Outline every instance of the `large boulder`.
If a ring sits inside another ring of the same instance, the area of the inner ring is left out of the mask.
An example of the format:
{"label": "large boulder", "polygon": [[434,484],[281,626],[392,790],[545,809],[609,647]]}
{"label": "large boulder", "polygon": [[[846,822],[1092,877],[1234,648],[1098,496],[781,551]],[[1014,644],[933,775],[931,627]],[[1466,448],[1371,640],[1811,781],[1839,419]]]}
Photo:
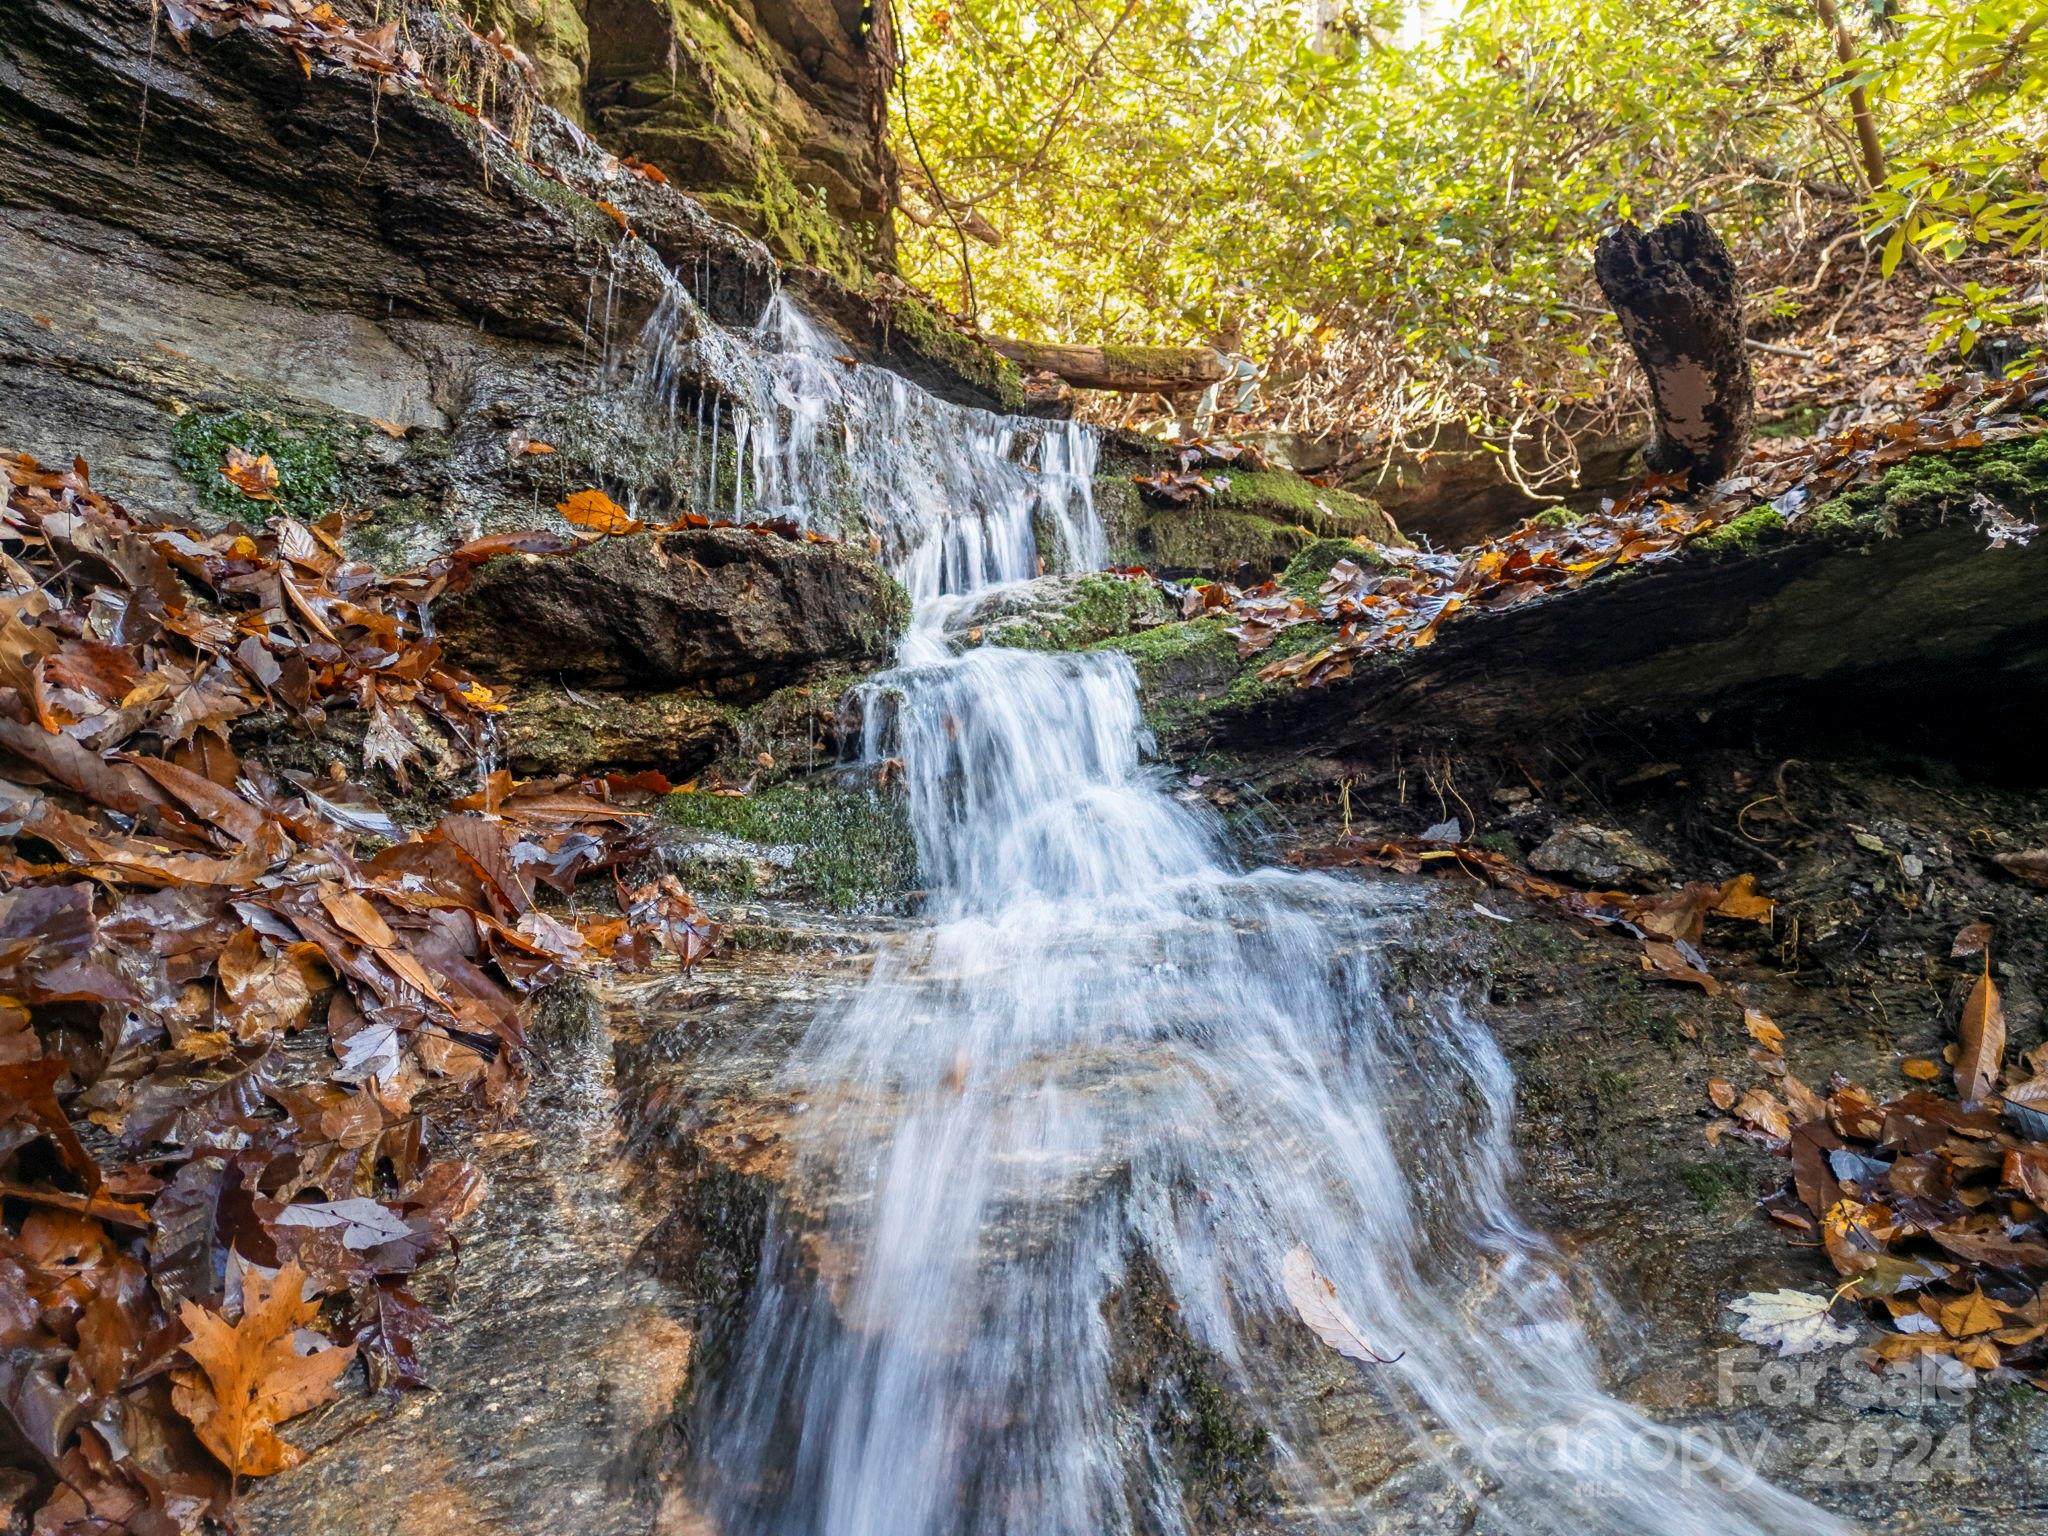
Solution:
{"label": "large boulder", "polygon": [[838,672],[869,670],[885,662],[908,614],[903,590],[872,560],[842,545],[803,542],[737,529],[707,529],[606,539],[570,558],[498,560],[438,612],[437,623],[443,644],[456,660],[483,675],[512,682],[539,681],[635,693],[692,691],[729,702],[749,702],[783,686]]}

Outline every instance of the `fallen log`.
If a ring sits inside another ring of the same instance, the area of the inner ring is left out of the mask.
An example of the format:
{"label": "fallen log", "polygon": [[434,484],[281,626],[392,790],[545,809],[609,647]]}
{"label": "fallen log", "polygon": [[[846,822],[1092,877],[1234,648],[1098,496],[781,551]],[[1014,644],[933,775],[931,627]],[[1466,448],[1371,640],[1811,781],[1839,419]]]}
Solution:
{"label": "fallen log", "polygon": [[988,337],[989,346],[1026,369],[1052,373],[1074,387],[1126,393],[1176,393],[1222,382],[1231,371],[1223,356],[1212,349],[1135,346],[1104,347],[1032,342],[1000,337]]}
{"label": "fallen log", "polygon": [[1656,413],[1656,436],[1644,455],[1648,467],[1663,474],[1687,474],[1691,488],[1699,491],[1732,471],[1747,444],[1753,416],[1753,391],[1732,256],[1697,211],[1689,209],[1647,233],[1629,223],[1601,238],[1595,250],[1594,273],[1647,377]]}

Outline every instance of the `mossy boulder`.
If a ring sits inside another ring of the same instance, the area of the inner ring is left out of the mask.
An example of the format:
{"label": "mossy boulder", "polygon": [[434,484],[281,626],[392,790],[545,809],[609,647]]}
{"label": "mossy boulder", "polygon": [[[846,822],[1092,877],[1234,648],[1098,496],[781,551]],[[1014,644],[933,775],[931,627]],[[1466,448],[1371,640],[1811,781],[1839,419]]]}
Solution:
{"label": "mossy boulder", "polygon": [[1377,567],[1384,564],[1384,558],[1371,546],[1350,538],[1326,538],[1316,540],[1301,550],[1287,565],[1280,578],[1281,585],[1304,599],[1313,600],[1332,569],[1340,562],[1348,560],[1362,567]]}
{"label": "mossy boulder", "polygon": [[892,265],[894,170],[882,138],[882,92],[888,76],[873,59],[858,14],[822,0],[581,0],[591,42],[586,106],[590,124],[609,147],[638,155],[658,166],[721,217],[756,235],[785,260],[821,267],[852,283]]}
{"label": "mossy boulder", "polygon": [[1099,572],[1054,576],[996,590],[954,616],[948,624],[949,633],[961,642],[1039,650],[1075,650],[1112,637],[1127,635],[1168,623],[1172,616],[1164,596],[1150,580]]}
{"label": "mossy boulder", "polygon": [[1112,437],[1106,444],[1096,484],[1097,503],[1117,557],[1167,574],[1209,576],[1248,582],[1276,575],[1319,539],[1368,540],[1377,543],[1403,543],[1394,522],[1372,501],[1341,490],[1317,486],[1288,470],[1203,469],[1215,492],[1183,504],[1158,505],[1141,495],[1132,478],[1178,464],[1170,449],[1133,437]]}
{"label": "mossy boulder", "polygon": [[672,828],[672,848],[683,878],[695,888],[739,898],[763,894],[808,897],[836,910],[870,909],[901,898],[915,887],[917,871],[915,844],[902,800],[865,787],[793,782],[742,795],[682,791],[665,799],[660,815]]}

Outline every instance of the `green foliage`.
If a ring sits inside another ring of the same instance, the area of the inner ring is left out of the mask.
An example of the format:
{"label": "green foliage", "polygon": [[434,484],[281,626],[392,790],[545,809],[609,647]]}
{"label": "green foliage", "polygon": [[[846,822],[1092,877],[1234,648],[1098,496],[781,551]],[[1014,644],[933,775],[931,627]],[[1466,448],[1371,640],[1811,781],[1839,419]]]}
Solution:
{"label": "green foliage", "polygon": [[[955,0],[902,10],[907,75],[895,126],[907,178],[902,260],[911,277],[966,302],[996,331],[1081,340],[1213,345],[1263,364],[1263,412],[1290,427],[1403,434],[1457,421],[1503,449],[1530,480],[1570,466],[1530,465],[1532,433],[1614,399],[1619,337],[1589,276],[1590,247],[1613,224],[1701,206],[1740,252],[1779,253],[1815,205],[1839,217],[1867,195],[1847,126],[1850,84],[1870,93],[1895,173],[1861,206],[1865,234],[1944,259],[1979,245],[2028,252],[2042,245],[2047,33],[2034,0],[1917,0],[1911,17],[1848,5],[1863,58],[1846,72],[1810,6],[1785,0],[1469,0],[1433,31],[1403,24],[1409,7],[1366,0]],[[1953,283],[1936,338],[1965,339],[2028,313],[2015,295]]]}
{"label": "green foliage", "polygon": [[[330,429],[289,423],[267,411],[239,410],[226,412],[190,411],[176,420],[171,431],[174,464],[192,485],[201,507],[216,517],[260,524],[278,509],[306,521],[315,521],[332,511],[342,483],[336,460],[337,437]],[[269,454],[280,479],[272,503],[244,497],[220,472],[231,445],[253,455]]]}

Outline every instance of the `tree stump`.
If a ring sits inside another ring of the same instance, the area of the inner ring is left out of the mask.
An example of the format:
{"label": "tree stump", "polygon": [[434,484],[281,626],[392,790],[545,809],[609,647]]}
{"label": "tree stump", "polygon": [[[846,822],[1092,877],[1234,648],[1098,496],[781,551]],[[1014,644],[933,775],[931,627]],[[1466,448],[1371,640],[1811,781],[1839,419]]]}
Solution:
{"label": "tree stump", "polygon": [[1689,488],[1699,491],[1732,471],[1748,443],[1753,413],[1753,389],[1743,330],[1735,264],[1725,245],[1697,211],[1687,210],[1646,233],[1629,223],[1601,238],[1595,250],[1594,273],[1647,377],[1656,413],[1656,434],[1644,457],[1651,470],[1666,474],[1687,474]]}

